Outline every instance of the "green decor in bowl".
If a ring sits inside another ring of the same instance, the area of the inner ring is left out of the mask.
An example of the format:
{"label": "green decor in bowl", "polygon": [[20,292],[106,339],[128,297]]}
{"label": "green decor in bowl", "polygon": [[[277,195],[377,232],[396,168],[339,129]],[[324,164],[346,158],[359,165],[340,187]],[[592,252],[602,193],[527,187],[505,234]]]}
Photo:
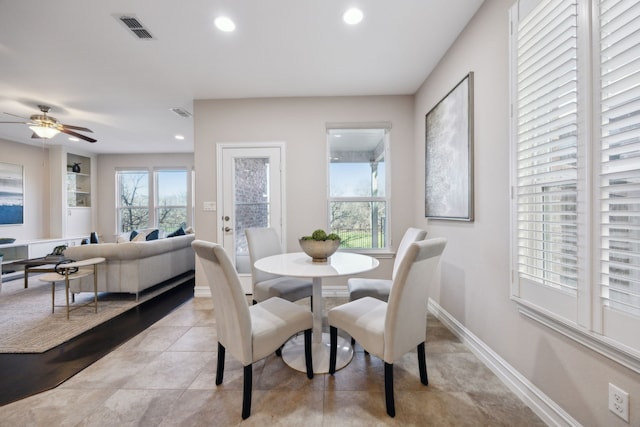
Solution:
{"label": "green decor in bowl", "polygon": [[338,235],[333,233],[328,235],[324,230],[318,229],[313,232],[311,236],[304,236],[299,239],[300,246],[305,253],[311,257],[313,262],[319,262],[317,263],[327,262],[328,258],[336,252],[340,245],[340,239]]}

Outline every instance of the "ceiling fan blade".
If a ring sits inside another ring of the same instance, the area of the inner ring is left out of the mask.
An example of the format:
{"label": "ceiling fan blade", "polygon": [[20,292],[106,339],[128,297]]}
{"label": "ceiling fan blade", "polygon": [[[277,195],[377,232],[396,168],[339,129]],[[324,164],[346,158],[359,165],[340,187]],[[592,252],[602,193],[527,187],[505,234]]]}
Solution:
{"label": "ceiling fan blade", "polygon": [[93,133],[92,130],[89,129],[84,127],[75,126],[64,124],[60,125],[64,128],[69,129],[76,130]]}
{"label": "ceiling fan blade", "polygon": [[20,116],[10,113],[6,112],[3,112],[3,114],[4,114],[16,117],[23,119],[28,120],[27,118]]}
{"label": "ceiling fan blade", "polygon": [[10,121],[12,122],[8,121],[0,121],[0,123],[7,123],[24,124],[32,124],[28,122],[18,122]]}
{"label": "ceiling fan blade", "polygon": [[60,132],[82,139],[91,143],[93,143],[97,142],[97,140],[80,134],[66,128],[62,128],[61,130],[60,128]]}

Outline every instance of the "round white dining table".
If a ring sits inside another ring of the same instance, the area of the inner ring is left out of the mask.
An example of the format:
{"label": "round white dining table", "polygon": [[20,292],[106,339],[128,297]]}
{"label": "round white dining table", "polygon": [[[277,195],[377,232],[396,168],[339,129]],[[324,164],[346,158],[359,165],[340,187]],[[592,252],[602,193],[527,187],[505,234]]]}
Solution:
{"label": "round white dining table", "polygon": [[[322,296],[322,278],[354,275],[375,269],[379,264],[378,260],[370,256],[340,251],[335,253],[325,262],[320,263],[312,261],[311,257],[302,252],[280,254],[259,259],[254,264],[257,269],[269,273],[284,276],[312,278],[313,284],[313,326],[312,349],[314,373],[327,373],[329,369],[329,334],[322,331],[322,322],[324,307],[324,300]],[[304,338],[301,334],[290,339],[282,349],[282,356],[285,363],[297,370],[306,372],[304,353]],[[353,349],[349,341],[338,336],[338,349],[336,363],[336,369],[340,369],[348,364],[353,356]]]}

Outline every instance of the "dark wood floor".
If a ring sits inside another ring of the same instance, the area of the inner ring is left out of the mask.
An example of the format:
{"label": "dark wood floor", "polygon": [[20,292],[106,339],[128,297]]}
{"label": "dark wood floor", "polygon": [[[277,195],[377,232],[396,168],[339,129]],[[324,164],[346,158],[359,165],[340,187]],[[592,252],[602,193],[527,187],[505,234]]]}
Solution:
{"label": "dark wood floor", "polygon": [[194,296],[194,279],[191,278],[178,286],[153,298],[57,347],[43,353],[0,354],[0,406],[55,387],[105,355],[121,344],[150,326]]}

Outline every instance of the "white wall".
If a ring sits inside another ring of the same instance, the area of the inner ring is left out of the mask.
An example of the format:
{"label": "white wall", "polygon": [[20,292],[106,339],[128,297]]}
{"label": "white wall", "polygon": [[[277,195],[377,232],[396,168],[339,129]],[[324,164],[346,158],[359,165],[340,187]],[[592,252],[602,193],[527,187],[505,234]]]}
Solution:
{"label": "white wall", "polygon": [[[274,98],[226,100],[199,100],[194,103],[196,184],[196,236],[200,239],[217,241],[218,212],[203,212],[202,205],[204,201],[216,201],[217,192],[216,143],[253,142],[284,142],[286,147],[286,225],[287,247],[289,251],[300,250],[296,239],[314,229],[327,227],[326,191],[327,177],[327,147],[325,126],[327,122],[372,122],[389,121],[393,124],[390,136],[390,158],[393,165],[391,173],[392,187],[391,213],[393,220],[391,227],[392,239],[396,239],[396,245],[407,227],[412,225],[412,211],[415,182],[411,168],[405,165],[412,165],[413,127],[413,96],[374,96],[366,97]],[[389,260],[381,260],[382,265],[373,275],[390,275]]]}
{"label": "white wall", "polygon": [[116,197],[115,172],[117,168],[149,168],[147,169],[176,167],[185,168],[190,172],[194,167],[194,154],[189,153],[185,154],[104,154],[98,156],[98,205],[97,230],[105,242],[115,242],[117,234],[116,213],[115,209]]}
{"label": "white wall", "polygon": [[49,208],[50,204],[49,195],[49,150],[45,146],[39,147],[2,140],[0,140],[0,162],[23,165],[25,178],[24,185],[24,225],[0,225],[0,237],[10,237],[19,240],[29,240],[49,237]]}
{"label": "white wall", "polygon": [[[631,425],[640,425],[640,375],[631,371],[568,339],[518,314],[515,303],[510,300],[509,229],[509,153],[508,128],[509,122],[508,65],[508,12],[513,0],[487,0],[467,27],[417,93],[415,99],[415,181],[424,180],[424,119],[427,112],[471,70],[475,74],[475,221],[471,223],[429,220],[430,236],[444,236],[449,240],[442,262],[442,283],[433,296],[442,307],[579,422],[586,426],[624,426],[628,425],[607,410],[607,389],[609,381],[631,393]],[[420,225],[425,223],[422,203],[414,205],[415,223]],[[424,200],[424,184],[415,189],[415,200]]]}

